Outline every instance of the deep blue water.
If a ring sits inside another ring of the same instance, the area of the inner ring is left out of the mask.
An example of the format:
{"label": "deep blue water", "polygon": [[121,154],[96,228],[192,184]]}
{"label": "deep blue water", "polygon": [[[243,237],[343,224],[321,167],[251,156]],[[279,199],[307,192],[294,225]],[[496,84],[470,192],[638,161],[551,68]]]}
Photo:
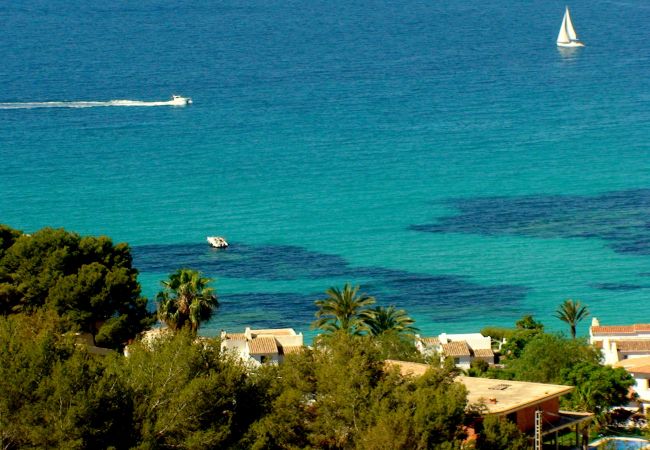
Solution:
{"label": "deep blue water", "polygon": [[[530,312],[552,329],[564,329],[552,313],[564,298],[580,298],[603,323],[648,322],[647,299],[650,289],[650,38],[650,4],[644,1],[575,1],[570,5],[576,30],[587,46],[574,52],[559,51],[554,43],[566,3],[557,1],[512,2],[326,1],[124,1],[106,2],[26,0],[0,3],[0,55],[0,222],[28,231],[51,225],[87,234],[105,234],[131,244],[146,296],[153,297],[167,274],[181,266],[195,267],[215,279],[223,307],[203,332],[252,326],[291,326],[308,333],[316,299],[331,285],[359,284],[382,303],[407,309],[424,333],[475,331],[488,324],[508,325]],[[10,102],[166,100],[174,92],[194,98],[189,107],[124,107],[4,109]],[[233,246],[225,252],[208,249],[207,235],[224,235]]]}

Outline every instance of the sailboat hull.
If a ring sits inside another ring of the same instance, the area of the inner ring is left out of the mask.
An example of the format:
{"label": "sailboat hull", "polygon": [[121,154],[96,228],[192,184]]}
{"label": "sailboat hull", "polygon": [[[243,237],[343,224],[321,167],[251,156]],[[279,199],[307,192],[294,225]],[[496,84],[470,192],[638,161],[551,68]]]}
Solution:
{"label": "sailboat hull", "polygon": [[580,47],[584,47],[584,44],[578,41],[573,41],[566,43],[562,43],[558,42],[557,45],[558,47],[573,48]]}

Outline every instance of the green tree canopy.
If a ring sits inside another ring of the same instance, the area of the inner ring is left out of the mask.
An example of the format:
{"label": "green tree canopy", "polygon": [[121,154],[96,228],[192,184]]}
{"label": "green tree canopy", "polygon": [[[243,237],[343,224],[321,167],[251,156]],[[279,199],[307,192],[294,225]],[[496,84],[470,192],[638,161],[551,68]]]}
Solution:
{"label": "green tree canopy", "polygon": [[535,320],[532,315],[525,315],[519,320],[515,324],[517,329],[534,330],[543,331],[544,325],[540,322]]}
{"label": "green tree canopy", "polygon": [[289,357],[279,369],[279,385],[270,411],[252,430],[250,447],[255,449],[278,448],[352,448],[365,423],[372,393],[383,374],[381,361],[375,348],[368,337],[352,336],[342,330],[331,334],[327,340],[316,343],[314,348]]}
{"label": "green tree canopy", "polygon": [[387,307],[379,306],[365,310],[362,315],[362,319],[366,325],[371,335],[376,336],[387,334],[413,335],[418,332],[418,329],[412,325],[416,322],[410,317],[409,317],[405,310],[400,309],[396,309],[393,304]]}
{"label": "green tree canopy", "polygon": [[7,314],[22,312],[31,312],[44,307],[52,308],[72,326],[92,334],[97,340],[98,345],[118,347],[151,324],[154,318],[147,310],[147,300],[140,295],[140,286],[137,280],[137,270],[132,267],[132,258],[127,244],[114,245],[108,237],[85,237],[60,229],[45,228],[30,235],[15,232],[4,225],[0,232],[1,246],[0,255],[0,313]]}
{"label": "green tree canopy", "polygon": [[193,332],[197,331],[201,323],[210,319],[214,311],[220,306],[213,289],[208,285],[214,280],[202,276],[200,272],[190,269],[182,268],[171,274],[168,280],[162,281],[164,290],[158,293],[157,299],[159,320],[163,322],[170,328],[174,330],[180,329],[187,325]]}
{"label": "green tree canopy", "polygon": [[388,371],[374,390],[368,413],[368,425],[358,438],[358,448],[371,450],[390,449],[459,449],[465,436],[463,425],[466,420],[467,392],[465,386],[453,381],[457,373],[452,365],[439,368],[431,367],[424,375],[414,378],[404,378],[395,370]]}
{"label": "green tree canopy", "polygon": [[565,404],[575,410],[592,412],[599,415],[613,407],[627,404],[629,400],[629,389],[635,382],[632,376],[623,368],[614,368],[610,366],[604,366],[590,362],[581,362],[570,367],[563,369],[561,376],[563,383],[575,386],[575,390],[563,400]]}
{"label": "green tree canopy", "polygon": [[509,361],[508,368],[514,372],[518,380],[547,383],[563,383],[562,371],[570,368],[579,363],[599,364],[600,356],[599,352],[582,340],[572,339],[559,335],[543,333],[535,336],[525,346],[519,358]]}
{"label": "green tree canopy", "polygon": [[128,448],[135,444],[132,419],[132,403],[129,389],[117,375],[102,360],[87,353],[83,347],[75,346],[73,336],[61,334],[65,326],[52,310],[40,309],[32,315],[18,314],[0,318],[0,416],[0,441],[3,449],[34,448]]}
{"label": "green tree canopy", "polygon": [[252,424],[267,411],[267,399],[278,381],[276,372],[266,372],[267,367],[250,374],[240,362],[220,354],[218,341],[197,338],[189,329],[129,345],[129,358],[117,353],[102,357],[89,354],[83,346],[74,345],[74,335],[61,333],[65,325],[53,310],[41,309],[32,315],[18,314],[0,318],[0,444],[3,449],[36,448],[93,449],[117,448],[152,449],[158,448],[211,449],[246,448],[238,444]]}
{"label": "green tree canopy", "polygon": [[539,329],[530,329],[516,328],[507,339],[506,343],[502,345],[500,354],[507,360],[513,360],[519,358],[527,345],[542,333]]}
{"label": "green tree canopy", "polygon": [[313,322],[312,328],[319,328],[328,333],[332,333],[341,330],[349,334],[358,335],[367,331],[367,326],[364,321],[363,314],[367,307],[375,303],[375,299],[365,294],[358,294],[359,286],[353,287],[346,283],[342,290],[333,286],[326,291],[327,296],[326,298],[314,301],[319,310],[315,314],[317,320]]}
{"label": "green tree canopy", "polygon": [[264,394],[242,364],[220,354],[218,342],[210,339],[197,340],[195,335],[187,326],[176,333],[166,333],[145,343],[138,343],[129,347],[130,356],[124,359],[118,368],[120,376],[133,394],[133,424],[139,443],[138,448],[167,448],[204,449],[233,448],[253,422],[264,413]]}
{"label": "green tree canopy", "polygon": [[570,325],[570,331],[572,338],[576,337],[576,325],[585,318],[589,316],[589,312],[586,305],[583,305],[578,301],[567,299],[559,306],[554,316]]}
{"label": "green tree canopy", "polygon": [[487,415],[483,421],[476,444],[476,450],[526,450],[530,448],[528,440],[524,434],[520,432],[516,424],[502,417],[491,415]]}
{"label": "green tree canopy", "polygon": [[12,246],[13,244],[22,234],[19,230],[15,230],[8,226],[0,223],[0,258],[1,260],[6,250]]}
{"label": "green tree canopy", "polygon": [[279,367],[275,393],[269,413],[252,427],[247,446],[254,449],[278,448],[385,449],[459,448],[464,435],[462,426],[465,418],[466,390],[464,386],[454,382],[455,371],[445,368],[432,368],[423,376],[414,379],[402,377],[397,370],[386,370],[381,355],[370,336],[353,336],[340,329],[311,349],[289,358]]}

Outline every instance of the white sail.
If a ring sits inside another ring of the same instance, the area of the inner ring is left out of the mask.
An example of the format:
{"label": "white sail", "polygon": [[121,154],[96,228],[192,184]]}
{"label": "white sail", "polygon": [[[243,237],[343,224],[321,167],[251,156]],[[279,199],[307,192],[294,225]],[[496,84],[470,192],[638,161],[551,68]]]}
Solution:
{"label": "white sail", "polygon": [[566,30],[570,40],[578,40],[577,35],[573,26],[569,10],[567,5],[565,14],[566,24]]}
{"label": "white sail", "polygon": [[570,13],[567,5],[563,18],[556,42],[559,47],[582,47],[585,45],[579,41],[571,20]]}
{"label": "white sail", "polygon": [[557,43],[559,44],[563,43],[565,44],[570,42],[570,38],[567,32],[567,15],[565,12],[562,22],[557,39]]}

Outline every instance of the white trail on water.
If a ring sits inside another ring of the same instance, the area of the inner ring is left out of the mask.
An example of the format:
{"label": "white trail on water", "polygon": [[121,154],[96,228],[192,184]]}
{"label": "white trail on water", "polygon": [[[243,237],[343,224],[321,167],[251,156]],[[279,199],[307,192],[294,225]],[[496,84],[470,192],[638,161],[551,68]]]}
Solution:
{"label": "white trail on water", "polygon": [[103,107],[145,107],[168,106],[186,106],[183,104],[179,104],[172,101],[148,101],[126,100],[111,100],[109,101],[63,101],[41,102],[0,102],[0,109],[24,109],[47,108],[80,108]]}

